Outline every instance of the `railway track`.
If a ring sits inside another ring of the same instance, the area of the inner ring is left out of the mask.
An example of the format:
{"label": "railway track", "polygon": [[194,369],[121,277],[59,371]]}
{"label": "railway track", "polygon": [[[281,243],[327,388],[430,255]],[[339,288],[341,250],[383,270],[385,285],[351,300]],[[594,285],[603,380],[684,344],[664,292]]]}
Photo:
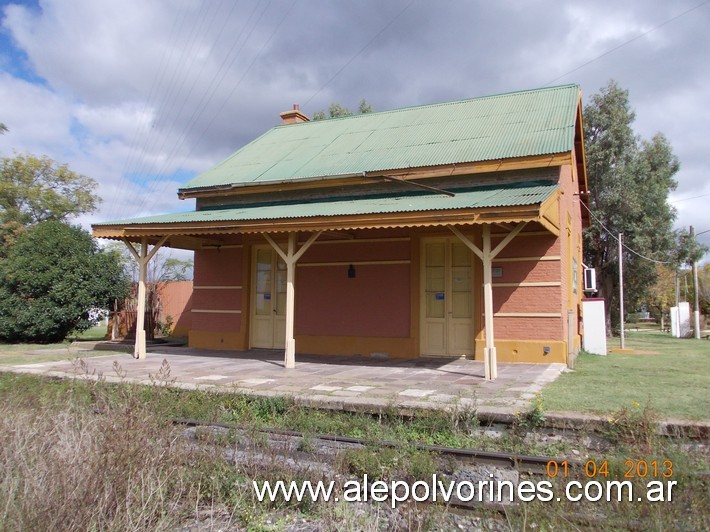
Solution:
{"label": "railway track", "polygon": [[[432,453],[444,458],[451,458],[462,464],[479,464],[502,468],[511,469],[521,472],[534,475],[546,475],[552,462],[560,466],[561,460],[553,457],[524,455],[513,453],[477,450],[413,443],[407,445],[411,448]],[[402,447],[402,443],[387,441],[380,441],[374,442],[368,439],[336,435],[306,435],[302,432],[289,430],[264,428],[257,431],[266,435],[283,436],[298,438],[308,438],[325,442],[357,445],[365,447],[374,445],[391,448]],[[216,427],[233,430],[248,430],[244,428],[234,424],[219,422],[209,422],[187,418],[171,418],[171,423],[192,427]],[[566,460],[568,467],[574,467],[583,466],[583,463]]]}

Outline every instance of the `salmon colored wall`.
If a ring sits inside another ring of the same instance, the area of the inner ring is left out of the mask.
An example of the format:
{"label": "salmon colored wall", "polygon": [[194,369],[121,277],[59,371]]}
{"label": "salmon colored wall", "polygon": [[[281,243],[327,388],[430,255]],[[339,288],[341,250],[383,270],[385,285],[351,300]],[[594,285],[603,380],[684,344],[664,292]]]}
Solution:
{"label": "salmon colored wall", "polygon": [[[559,241],[555,236],[548,233],[544,234],[539,234],[535,231],[536,235],[528,236],[523,233],[516,236],[497,256],[495,262],[499,259],[503,258],[520,257],[534,257],[556,255],[560,255],[560,246]],[[495,247],[501,241],[504,236],[494,234],[492,237],[492,247]],[[499,266],[499,264],[494,264],[494,266]],[[523,231],[530,230],[532,229],[525,229]]]}
{"label": "salmon colored wall", "polygon": [[197,287],[193,294],[193,308],[198,309],[221,310],[241,310],[241,289],[226,288],[224,289],[205,289]]}
{"label": "salmon colored wall", "polygon": [[329,336],[410,337],[410,289],[409,264],[373,265],[355,265],[356,278],[347,278],[348,266],[311,266],[298,268],[296,282],[296,312],[295,333],[301,335]]}
{"label": "salmon colored wall", "polygon": [[304,264],[318,262],[349,262],[395,260],[410,260],[410,243],[409,239],[397,240],[387,240],[379,242],[374,241],[360,242],[355,241],[339,243],[315,242],[307,251],[298,264]]}
{"label": "salmon colored wall", "polygon": [[163,283],[160,287],[160,297],[162,308],[162,314],[161,318],[164,323],[169,315],[173,321],[173,326],[171,334],[175,336],[187,336],[192,326],[191,316],[193,283],[192,281],[176,281],[174,282]]}
{"label": "salmon colored wall", "polygon": [[241,327],[241,314],[226,314],[193,312],[192,318],[193,330],[216,332],[238,332]]}
{"label": "salmon colored wall", "polygon": [[529,260],[518,262],[501,262],[493,260],[493,268],[501,268],[503,275],[492,279],[494,283],[544,282],[552,282],[559,281],[559,270],[560,266],[558,260],[547,260],[543,261]]}
{"label": "salmon colored wall", "polygon": [[493,307],[494,313],[559,313],[559,307],[558,302],[560,287],[556,286],[551,287],[547,286],[542,287],[534,286],[506,287],[493,287]]}
{"label": "salmon colored wall", "polygon": [[[244,315],[246,286],[243,285],[244,259],[243,247],[230,248],[199,250],[195,252],[195,257],[192,323],[189,339],[189,346],[214,349],[244,349],[246,345],[246,335],[243,324],[248,318]],[[224,311],[224,310],[241,312],[239,313],[203,312],[195,311]],[[230,287],[228,288],[208,288],[210,287]]]}
{"label": "salmon colored wall", "polygon": [[239,247],[237,248],[199,250],[195,252],[194,282],[196,286],[223,285],[242,285],[242,254],[243,248]]}

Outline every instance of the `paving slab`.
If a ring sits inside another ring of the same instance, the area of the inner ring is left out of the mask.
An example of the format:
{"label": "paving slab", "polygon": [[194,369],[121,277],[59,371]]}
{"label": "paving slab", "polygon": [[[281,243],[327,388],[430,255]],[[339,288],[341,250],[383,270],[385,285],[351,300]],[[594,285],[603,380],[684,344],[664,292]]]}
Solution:
{"label": "paving slab", "polygon": [[82,352],[71,353],[72,360],[1,366],[0,371],[40,374],[71,378],[95,379],[101,376],[110,382],[128,381],[150,384],[159,377],[161,369],[169,368],[173,386],[188,389],[206,389],[266,396],[291,396],[303,404],[310,404],[332,409],[349,409],[361,411],[380,411],[393,406],[413,410],[447,410],[464,407],[474,408],[481,414],[513,414],[528,409],[537,392],[558,377],[565,368],[564,364],[498,364],[498,379],[492,382],[485,380],[483,362],[465,359],[429,358],[393,359],[352,356],[297,355],[295,369],[285,369],[283,361],[283,352],[278,350],[214,351],[171,346],[151,346],[147,358],[139,360],[122,351],[97,357],[86,357],[80,365],[76,359]]}

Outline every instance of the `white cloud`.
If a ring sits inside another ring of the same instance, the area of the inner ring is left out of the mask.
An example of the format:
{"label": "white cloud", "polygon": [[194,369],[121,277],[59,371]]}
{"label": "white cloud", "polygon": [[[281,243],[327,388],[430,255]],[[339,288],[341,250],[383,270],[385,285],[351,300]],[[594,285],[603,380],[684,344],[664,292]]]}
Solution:
{"label": "white cloud", "polygon": [[[560,76],[693,7],[693,2],[632,1],[570,2],[473,2],[462,0],[436,4],[415,2],[395,20],[408,1],[340,3],[318,0],[293,4],[292,0],[197,1],[193,0],[39,0],[39,6],[5,5],[0,22],[43,84],[32,83],[0,72],[0,120],[10,127],[10,133],[0,137],[0,153],[9,155],[14,150],[44,153],[98,180],[105,202],[93,219],[128,217],[187,208],[175,198],[179,179],[213,165],[278,122],[278,112],[313,99],[304,111],[311,113],[337,101],[353,108],[364,97],[379,110],[534,87]],[[705,147],[710,119],[705,100],[710,74],[703,66],[710,62],[709,6],[704,6],[655,30],[563,78],[557,83],[580,82],[586,99],[613,78],[630,90],[631,102],[637,113],[637,129],[645,138],[660,130],[666,134],[682,162],[676,198],[706,190]],[[708,225],[693,202],[679,204],[679,224]],[[18,59],[3,49],[0,39],[0,66]]]}

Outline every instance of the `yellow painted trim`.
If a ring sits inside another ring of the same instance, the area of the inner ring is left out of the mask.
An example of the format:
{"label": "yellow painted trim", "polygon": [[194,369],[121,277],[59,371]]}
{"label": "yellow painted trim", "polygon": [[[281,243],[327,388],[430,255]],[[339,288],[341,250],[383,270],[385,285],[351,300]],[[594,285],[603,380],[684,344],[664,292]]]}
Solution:
{"label": "yellow painted trim", "polygon": [[241,314],[242,310],[226,310],[204,309],[192,309],[193,314],[194,313],[201,313],[224,314]]}
{"label": "yellow painted trim", "polygon": [[552,261],[560,261],[562,256],[556,255],[549,255],[551,256],[533,257],[519,257],[501,258],[497,258],[493,259],[493,262],[529,262]]}
{"label": "yellow painted trim", "polygon": [[193,286],[193,289],[242,289],[242,286],[238,285],[216,285],[212,286]]}
{"label": "yellow painted trim", "polygon": [[145,236],[216,235],[259,233],[289,233],[303,231],[334,230],[376,229],[411,227],[442,227],[450,225],[470,225],[491,224],[499,222],[520,222],[539,221],[539,206],[507,207],[504,212],[497,208],[475,209],[455,209],[443,211],[423,211],[399,213],[357,215],[283,219],[279,220],[258,220],[231,222],[193,222],[169,224],[148,224],[140,226],[125,226],[121,225],[93,227],[93,236],[100,238],[117,238],[134,239]]}
{"label": "yellow painted trim", "polygon": [[561,282],[557,281],[550,281],[548,282],[517,282],[503,283],[492,283],[492,287],[557,287],[561,286]]}
{"label": "yellow painted trim", "polygon": [[[516,235],[516,239],[517,238],[525,236],[550,236],[550,231],[522,231]],[[503,238],[505,237],[510,233],[491,233],[491,238]]]}
{"label": "yellow painted trim", "polygon": [[[412,237],[391,237],[387,238],[379,238],[347,239],[325,240],[319,240],[313,243],[313,245],[332,244],[357,243],[367,243],[390,242],[401,242],[410,241]],[[303,243],[304,242],[299,242],[299,245]]]}
{"label": "yellow painted trim", "polygon": [[[495,344],[497,351],[497,361],[505,363],[567,363],[567,342],[563,341],[533,340],[502,340],[496,339]],[[481,339],[476,339],[477,353],[482,353],[485,345],[485,341]],[[544,351],[545,346],[550,348],[550,353],[545,356]]]}
{"label": "yellow painted trim", "polygon": [[559,313],[529,313],[519,312],[521,313],[514,312],[510,312],[504,313],[500,312],[498,313],[494,313],[494,317],[519,317],[542,318],[561,318],[563,314]]}
{"label": "yellow painted trim", "polygon": [[188,337],[188,343],[189,347],[199,349],[222,350],[243,350],[247,349],[244,339],[243,333],[239,332],[215,332],[195,330],[190,330]]}
{"label": "yellow painted trim", "polygon": [[221,249],[234,249],[243,248],[243,244],[227,244],[223,245],[219,244],[215,244],[213,245],[205,245],[200,249],[207,250],[215,250],[219,251]]}
{"label": "yellow painted trim", "polygon": [[540,223],[544,224],[545,220],[559,231],[561,227],[560,222],[560,190],[558,189],[553,195],[544,202],[542,204],[540,208],[541,218]]}
{"label": "yellow painted trim", "polygon": [[359,261],[347,262],[349,261],[341,262],[318,262],[298,263],[297,267],[320,266],[347,266],[351,265],[356,266],[381,265],[393,265],[410,264],[411,260],[384,260],[380,261]]}

